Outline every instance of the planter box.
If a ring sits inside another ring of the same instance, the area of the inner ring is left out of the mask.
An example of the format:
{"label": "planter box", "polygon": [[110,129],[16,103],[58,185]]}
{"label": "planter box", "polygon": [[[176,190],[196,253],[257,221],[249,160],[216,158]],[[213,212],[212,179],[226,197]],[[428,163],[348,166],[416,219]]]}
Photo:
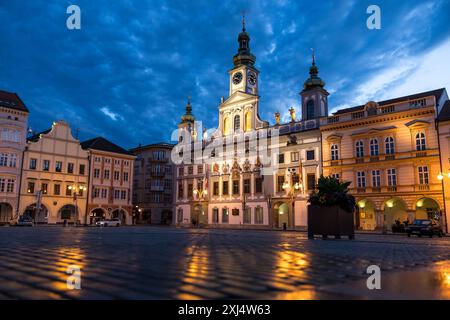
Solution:
{"label": "planter box", "polygon": [[351,239],[354,239],[354,222],[353,213],[346,212],[338,207],[323,207],[312,205],[308,205],[308,238],[312,239],[316,234],[321,236],[326,239],[328,235],[332,235],[339,239],[342,236],[347,236]]}

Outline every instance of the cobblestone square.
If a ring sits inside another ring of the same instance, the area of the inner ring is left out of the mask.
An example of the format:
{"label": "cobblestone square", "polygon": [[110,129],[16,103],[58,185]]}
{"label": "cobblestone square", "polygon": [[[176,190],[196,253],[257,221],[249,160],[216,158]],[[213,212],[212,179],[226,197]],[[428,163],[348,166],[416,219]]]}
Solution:
{"label": "cobblestone square", "polygon": [[[336,299],[450,299],[450,238],[411,238],[395,235],[356,234],[356,240],[308,240],[305,233],[297,232],[203,229],[182,229],[158,227],[126,227],[114,228],[37,226],[30,228],[0,227],[0,299]],[[381,267],[381,290],[367,290],[367,267],[375,264]],[[81,290],[67,288],[68,266],[78,266],[81,270]]]}

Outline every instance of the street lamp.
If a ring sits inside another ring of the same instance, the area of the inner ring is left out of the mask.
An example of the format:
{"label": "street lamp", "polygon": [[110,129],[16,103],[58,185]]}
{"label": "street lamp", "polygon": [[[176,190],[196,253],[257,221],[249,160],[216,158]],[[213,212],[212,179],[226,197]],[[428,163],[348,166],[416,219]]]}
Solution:
{"label": "street lamp", "polygon": [[207,196],[208,193],[206,189],[194,189],[193,192],[199,199],[200,200],[201,200],[206,196]]}
{"label": "street lamp", "polygon": [[444,204],[444,212],[445,214],[442,215],[442,221],[445,226],[445,231],[448,232],[448,222],[446,218],[446,213],[445,196],[445,188],[444,181],[445,175],[450,179],[450,172],[449,172],[446,174],[445,174],[442,172],[440,172],[437,177],[438,180],[441,181],[443,194]]}
{"label": "street lamp", "polygon": [[[294,228],[295,226],[295,222],[294,218],[295,214],[295,200],[296,192],[302,189],[302,185],[298,182],[293,183],[292,178],[291,178],[289,182],[284,182],[282,186],[282,189],[287,192],[291,202],[292,206],[292,221],[294,221],[293,226]],[[295,174],[295,169],[291,171],[291,170],[287,169],[291,177]]]}
{"label": "street lamp", "polygon": [[[77,216],[78,218],[78,213],[77,200],[79,194],[87,190],[87,187],[83,185],[78,186],[76,185],[69,185],[68,188],[70,190],[73,192],[73,197],[75,209],[75,213]],[[85,223],[87,224],[87,216],[84,218],[86,219]]]}

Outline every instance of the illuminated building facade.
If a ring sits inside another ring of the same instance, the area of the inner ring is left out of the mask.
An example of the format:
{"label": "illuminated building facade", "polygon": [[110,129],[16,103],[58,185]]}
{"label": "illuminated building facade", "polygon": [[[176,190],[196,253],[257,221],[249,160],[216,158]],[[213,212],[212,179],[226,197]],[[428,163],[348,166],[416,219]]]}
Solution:
{"label": "illuminated building facade", "polygon": [[31,217],[35,223],[45,223],[52,224],[65,222],[83,224],[87,221],[86,213],[88,184],[88,151],[82,149],[79,140],[75,139],[68,124],[63,121],[53,122],[52,128],[28,138],[24,158],[20,196],[20,214]]}
{"label": "illuminated building facade", "polygon": [[[280,113],[275,114],[276,124],[271,126],[259,117],[259,72],[254,66],[256,58],[250,51],[250,35],[246,32],[244,23],[242,31],[238,36],[239,50],[233,58],[233,67],[229,72],[229,94],[227,98],[222,98],[219,107],[219,121],[217,130],[210,132],[200,129],[193,114],[190,100],[186,106],[186,112],[182,117],[179,126],[179,142],[173,153],[183,158],[176,168],[176,182],[175,225],[205,225],[219,227],[276,228],[306,228],[306,211],[308,194],[314,189],[321,170],[321,149],[319,119],[328,113],[327,92],[324,88],[325,84],[318,76],[318,69],[314,60],[310,69],[310,76],[306,81],[300,94],[302,106],[302,118],[296,119],[294,108],[290,109],[290,122],[280,124]],[[200,154],[191,150],[200,145]],[[267,145],[262,147],[263,139]]]}
{"label": "illuminated building facade", "polygon": [[23,150],[25,149],[29,110],[17,94],[0,90],[0,224],[8,224],[18,218],[18,202]]}
{"label": "illuminated building facade", "polygon": [[89,151],[89,187],[87,213],[88,211],[88,219],[87,223],[92,224],[99,220],[106,219],[120,219],[122,223],[129,225],[133,223],[132,191],[133,169],[135,156],[128,151],[102,137],[98,137],[81,143],[82,149]]}
{"label": "illuminated building facade", "polygon": [[390,229],[396,220],[403,222],[407,220],[411,223],[415,218],[436,218],[446,223],[442,183],[439,176],[441,172],[440,153],[436,123],[437,116],[444,104],[449,102],[445,88],[384,101],[376,102],[372,101],[360,106],[339,110],[332,115],[321,119],[323,162],[323,175],[333,176],[343,181],[351,181],[350,189],[357,201],[356,227],[365,230]]}

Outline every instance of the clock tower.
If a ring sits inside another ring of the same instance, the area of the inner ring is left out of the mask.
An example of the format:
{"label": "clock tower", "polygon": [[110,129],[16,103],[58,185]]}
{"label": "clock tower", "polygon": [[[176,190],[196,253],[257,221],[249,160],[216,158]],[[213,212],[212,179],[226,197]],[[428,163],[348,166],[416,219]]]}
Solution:
{"label": "clock tower", "polygon": [[245,28],[245,17],[243,17],[242,24],[242,32],[239,34],[238,39],[239,46],[237,54],[233,58],[234,68],[229,71],[230,81],[230,89],[229,93],[230,97],[234,93],[238,91],[244,92],[250,94],[257,95],[258,91],[258,81],[259,71],[254,66],[256,58],[250,51],[250,37]]}
{"label": "clock tower", "polygon": [[259,72],[254,66],[256,58],[251,52],[249,44],[250,40],[250,35],[246,32],[245,19],[243,16],[242,25],[242,30],[239,34],[238,39],[239,46],[238,51],[233,57],[233,62],[234,66],[229,72],[229,95],[227,99],[222,99],[219,109],[219,129],[224,136],[232,135],[241,132],[249,132],[269,125],[267,122],[260,119],[258,113],[259,98],[258,91],[258,82]]}

